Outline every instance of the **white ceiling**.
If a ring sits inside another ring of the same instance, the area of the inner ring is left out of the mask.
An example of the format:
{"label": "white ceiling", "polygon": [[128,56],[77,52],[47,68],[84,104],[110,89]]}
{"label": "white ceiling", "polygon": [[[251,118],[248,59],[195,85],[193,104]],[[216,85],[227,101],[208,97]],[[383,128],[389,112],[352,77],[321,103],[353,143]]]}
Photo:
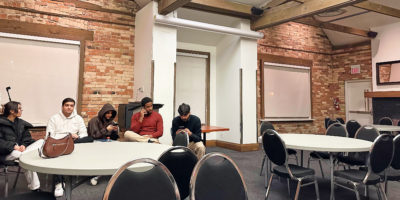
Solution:
{"label": "white ceiling", "polygon": [[[371,28],[385,25],[400,22],[400,18],[393,17],[373,12],[369,12],[365,10],[351,6],[343,8],[346,12],[338,16],[332,17],[326,17],[314,16],[317,20],[365,30],[371,30]],[[192,20],[226,26],[232,26],[240,19],[237,18],[211,13],[182,8],[178,8],[178,17],[180,18]],[[195,43],[209,45],[215,45],[219,40],[221,36],[220,34],[184,29],[178,29],[178,41]],[[367,38],[330,30],[323,29],[333,46],[338,46],[352,44],[370,40]],[[369,0],[372,2],[398,9],[400,9],[400,0]],[[230,1],[259,7],[272,0],[227,0]],[[142,7],[152,0],[135,0],[141,7]]]}

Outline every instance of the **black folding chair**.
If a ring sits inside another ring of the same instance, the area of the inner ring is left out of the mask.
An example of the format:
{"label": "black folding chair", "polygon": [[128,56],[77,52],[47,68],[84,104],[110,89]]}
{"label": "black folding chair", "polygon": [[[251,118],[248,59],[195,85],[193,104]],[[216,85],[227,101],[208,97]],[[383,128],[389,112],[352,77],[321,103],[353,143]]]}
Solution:
{"label": "black folding chair", "polygon": [[[326,135],[333,136],[348,137],[348,134],[346,129],[344,125],[339,123],[333,123],[335,124],[331,124],[326,131]],[[322,160],[329,160],[330,158],[330,157],[329,153],[325,152],[319,152],[313,151],[314,152],[311,152],[308,160],[308,164],[307,167],[310,167],[310,161],[314,160],[318,160],[320,167],[322,177],[324,178],[324,175],[322,165]]]}
{"label": "black folding chair", "polygon": [[191,177],[190,186],[190,200],[248,200],[247,189],[243,177],[239,169],[231,158],[221,153],[209,153],[199,160],[194,169]]}
{"label": "black folding chair", "polygon": [[391,118],[387,117],[384,117],[380,119],[379,120],[378,124],[383,125],[393,125],[393,122]]}
{"label": "black folding chair", "polygon": [[176,182],[179,189],[181,199],[185,199],[189,195],[189,191],[190,179],[192,172],[198,160],[195,154],[191,150],[186,147],[176,146],[178,147],[173,147],[164,152],[159,158],[158,160],[166,166],[169,170],[173,176]]}
{"label": "black folding chair", "polygon": [[[131,161],[125,164],[117,170],[117,171],[111,178],[105,190],[103,200],[129,200],[133,199],[138,200],[146,200],[150,199],[165,200],[180,200],[179,190],[173,176],[166,167],[158,161],[148,158],[144,158]],[[146,164],[150,166],[142,166],[142,169],[136,170],[131,167],[136,164]],[[147,170],[142,170],[147,168]]]}
{"label": "black folding chair", "polygon": [[[307,186],[313,184],[315,185],[316,195],[317,199],[319,200],[319,195],[318,184],[315,176],[315,172],[313,169],[302,167],[301,166],[288,164],[287,159],[288,161],[288,156],[285,144],[276,131],[269,129],[264,133],[263,138],[263,144],[266,144],[266,148],[265,151],[268,157],[276,166],[273,168],[271,177],[270,177],[267,190],[265,199],[267,199],[270,191],[272,180],[274,175],[288,179],[288,185],[289,187],[289,179],[298,181],[295,197],[294,199],[297,200],[300,192],[300,187]],[[311,179],[314,181],[307,183],[303,183],[303,179]],[[289,191],[289,197],[290,195],[290,188]]]}
{"label": "black folding chair", "polygon": [[346,129],[348,133],[348,137],[350,138],[354,138],[357,131],[361,126],[356,120],[349,120],[346,124]]}
{"label": "black folding chair", "polygon": [[398,135],[394,138],[393,143],[394,141],[394,153],[392,161],[389,168],[387,169],[386,170],[384,174],[381,174],[381,178],[385,180],[385,191],[387,194],[388,182],[389,181],[400,181],[400,135]]}
{"label": "black folding chair", "polygon": [[[8,181],[10,172],[9,169],[11,167],[15,168],[16,167],[18,168],[16,172],[16,177],[14,181],[13,188],[14,189],[15,189],[19,176],[19,175],[21,172],[21,168],[19,165],[19,163],[12,160],[7,161],[3,159],[0,159],[0,168],[4,169],[3,170],[2,174],[3,174],[5,178],[4,189],[4,196],[7,197],[8,195],[9,182]],[[12,173],[14,173],[13,171]]]}
{"label": "black folding chair", "polygon": [[172,146],[182,146],[187,147],[189,144],[189,137],[187,133],[185,131],[184,133],[180,133],[176,134],[175,138],[174,138]]}
{"label": "black folding chair", "polygon": [[48,192],[44,192],[40,191],[41,192],[32,192],[20,194],[10,196],[2,199],[3,200],[56,200],[53,193]]}
{"label": "black folding chair", "polygon": [[[393,156],[393,151],[394,149],[392,136],[384,134],[376,138],[372,147],[371,148],[367,162],[367,170],[351,169],[336,171],[334,171],[334,178],[333,176],[334,184],[346,189],[353,190],[356,194],[357,200],[360,200],[360,197],[358,189],[358,185],[363,184],[367,186],[370,185],[374,185],[377,189],[379,200],[382,195],[384,199],[387,199],[386,195],[383,189],[381,182],[383,181],[378,174],[382,173],[390,164]],[[347,185],[339,182],[339,181],[350,182],[353,187],[351,188]]]}

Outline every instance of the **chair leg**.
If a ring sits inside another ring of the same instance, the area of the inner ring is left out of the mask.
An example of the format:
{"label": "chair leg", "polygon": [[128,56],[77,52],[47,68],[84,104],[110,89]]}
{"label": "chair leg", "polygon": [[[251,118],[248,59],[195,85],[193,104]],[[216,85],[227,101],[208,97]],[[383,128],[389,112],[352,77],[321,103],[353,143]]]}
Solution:
{"label": "chair leg", "polygon": [[298,154],[294,155],[296,160],[296,165],[299,165],[298,156],[296,155]]}
{"label": "chair leg", "polygon": [[322,176],[323,179],[324,177],[324,172],[323,171],[321,159],[319,159],[319,163]]}
{"label": "chair leg", "polygon": [[357,188],[357,184],[354,184],[353,182],[353,188],[355,189],[353,189],[356,195],[356,199],[359,200],[360,200],[360,197],[359,192]]}
{"label": "chair leg", "polygon": [[310,168],[310,164],[311,156],[309,156],[308,161],[307,168]]}
{"label": "chair leg", "polygon": [[379,184],[379,188],[384,200],[387,200],[387,196],[385,192],[384,191],[383,185],[380,183]]}
{"label": "chair leg", "polygon": [[8,171],[7,166],[4,166],[5,181],[5,187],[4,196],[7,197],[8,197]]}
{"label": "chair leg", "polygon": [[290,180],[288,177],[287,182],[288,193],[289,197],[291,197],[290,188]]}
{"label": "chair leg", "polygon": [[299,180],[297,185],[296,192],[294,200],[298,200],[298,198],[300,190],[302,180]]}
{"label": "chair leg", "polygon": [[379,200],[382,200],[381,192],[380,191],[379,186],[375,185],[377,191],[377,195]]}
{"label": "chair leg", "polygon": [[388,189],[387,191],[388,187],[388,180],[385,180],[385,185],[384,190],[387,195],[388,191]]}
{"label": "chair leg", "polygon": [[271,172],[271,176],[269,180],[267,189],[265,199],[266,200],[268,199],[268,197],[271,185],[274,174],[272,173]]}
{"label": "chair leg", "polygon": [[18,179],[21,172],[21,168],[22,167],[18,166],[18,170],[15,180],[14,179],[13,189],[15,189],[17,184]]}
{"label": "chair leg", "polygon": [[320,200],[319,190],[318,183],[315,175],[314,178],[315,189],[317,200]]}
{"label": "chair leg", "polygon": [[266,157],[266,155],[264,155],[264,158],[263,158],[260,172],[260,177],[262,175],[263,169],[265,163]]}
{"label": "chair leg", "polygon": [[365,194],[364,194],[368,199],[369,197],[369,186],[367,185],[365,185]]}

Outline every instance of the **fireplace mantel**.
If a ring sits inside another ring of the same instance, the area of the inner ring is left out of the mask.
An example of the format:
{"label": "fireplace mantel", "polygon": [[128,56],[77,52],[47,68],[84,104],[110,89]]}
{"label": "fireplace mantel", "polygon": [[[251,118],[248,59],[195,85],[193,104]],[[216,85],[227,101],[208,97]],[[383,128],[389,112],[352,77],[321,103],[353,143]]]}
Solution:
{"label": "fireplace mantel", "polygon": [[377,92],[364,92],[364,96],[370,98],[387,98],[396,97],[400,97],[400,91],[381,91]]}

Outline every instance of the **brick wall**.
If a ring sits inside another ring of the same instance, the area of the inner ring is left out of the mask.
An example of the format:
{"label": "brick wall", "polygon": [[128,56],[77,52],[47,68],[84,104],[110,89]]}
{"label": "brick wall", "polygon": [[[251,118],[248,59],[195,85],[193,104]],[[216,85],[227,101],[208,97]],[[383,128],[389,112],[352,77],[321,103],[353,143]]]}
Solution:
{"label": "brick wall", "polygon": [[[332,46],[324,33],[321,29],[296,23],[290,22],[285,24],[262,30],[265,35],[265,38],[258,40],[258,53],[269,54],[310,60],[313,62],[312,71],[312,84],[311,88],[312,96],[312,114],[313,122],[272,122],[279,132],[314,133],[325,133],[324,122],[324,117],[340,117],[345,118],[344,91],[344,81],[358,79],[371,78],[371,58],[370,45],[354,48],[332,51]],[[261,107],[260,70],[258,70],[258,89],[257,93],[258,101],[258,118],[262,120],[261,111]],[[361,74],[355,75],[350,75],[350,66],[356,64],[361,64]],[[341,104],[341,110],[337,111],[333,108],[332,97],[339,97]]]}
{"label": "brick wall", "polygon": [[[94,40],[86,42],[84,64],[82,107],[81,116],[87,121],[97,114],[98,110],[106,103],[112,103],[116,108],[119,103],[126,103],[133,98],[134,31],[134,18],[133,16],[137,9],[136,3],[128,0],[91,0],[87,1],[82,4],[76,3],[65,3],[60,1],[40,0],[0,0],[0,19],[4,19],[39,24],[55,25],[64,27],[88,30],[94,32]],[[55,110],[54,113],[59,112]]]}

